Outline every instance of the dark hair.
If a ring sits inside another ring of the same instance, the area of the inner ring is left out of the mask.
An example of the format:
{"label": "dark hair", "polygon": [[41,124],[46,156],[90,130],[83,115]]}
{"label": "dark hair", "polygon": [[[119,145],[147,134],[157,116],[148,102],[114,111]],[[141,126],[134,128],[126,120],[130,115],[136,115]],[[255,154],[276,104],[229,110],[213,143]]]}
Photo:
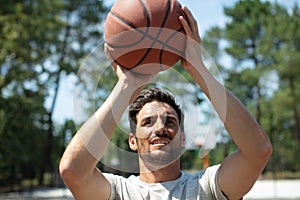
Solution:
{"label": "dark hair", "polygon": [[184,116],[181,108],[179,104],[177,104],[173,95],[167,91],[162,90],[156,87],[151,87],[153,88],[147,89],[142,91],[139,95],[133,102],[130,106],[129,109],[129,116],[130,128],[131,132],[135,134],[137,121],[137,115],[144,105],[150,102],[154,101],[163,102],[168,104],[176,111],[180,126],[180,127],[183,132],[184,128],[183,124],[184,118]]}

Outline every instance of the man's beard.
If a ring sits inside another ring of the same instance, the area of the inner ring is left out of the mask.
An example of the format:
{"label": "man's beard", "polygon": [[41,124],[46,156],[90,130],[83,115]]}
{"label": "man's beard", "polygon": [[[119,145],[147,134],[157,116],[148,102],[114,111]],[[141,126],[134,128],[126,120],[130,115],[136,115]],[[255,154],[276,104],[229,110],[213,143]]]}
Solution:
{"label": "man's beard", "polygon": [[173,139],[170,143],[165,146],[161,148],[156,150],[150,151],[150,146],[146,147],[142,142],[138,141],[138,152],[140,157],[144,162],[146,165],[150,165],[154,167],[164,167],[171,164],[173,162],[177,160],[180,156],[181,149],[180,146],[181,145],[171,144],[175,142]]}

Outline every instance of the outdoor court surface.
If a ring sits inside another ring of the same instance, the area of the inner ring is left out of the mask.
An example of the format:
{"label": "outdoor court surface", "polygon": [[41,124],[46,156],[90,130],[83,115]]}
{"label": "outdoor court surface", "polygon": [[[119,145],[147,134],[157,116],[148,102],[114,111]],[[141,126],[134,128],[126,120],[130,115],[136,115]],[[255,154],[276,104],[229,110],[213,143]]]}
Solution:
{"label": "outdoor court surface", "polygon": [[[300,180],[276,180],[278,181],[270,180],[258,180],[255,184],[251,191],[245,196],[244,200],[292,200],[290,199],[296,200],[300,200]],[[1,194],[0,192],[0,200],[35,200],[39,199],[44,200],[73,200],[72,196],[69,190],[61,188],[46,188],[44,189],[36,190],[32,192],[17,193]]]}

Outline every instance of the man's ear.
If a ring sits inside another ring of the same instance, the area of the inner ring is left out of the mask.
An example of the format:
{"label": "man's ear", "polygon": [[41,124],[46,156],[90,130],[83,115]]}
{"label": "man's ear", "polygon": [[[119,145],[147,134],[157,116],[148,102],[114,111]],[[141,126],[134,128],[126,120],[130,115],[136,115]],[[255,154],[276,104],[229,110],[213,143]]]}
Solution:
{"label": "man's ear", "polygon": [[185,134],[183,131],[181,134],[181,147],[183,147],[184,148],[186,144],[186,141]]}
{"label": "man's ear", "polygon": [[136,151],[137,151],[137,141],[135,135],[132,133],[130,133],[129,136],[129,145],[131,149],[131,150]]}

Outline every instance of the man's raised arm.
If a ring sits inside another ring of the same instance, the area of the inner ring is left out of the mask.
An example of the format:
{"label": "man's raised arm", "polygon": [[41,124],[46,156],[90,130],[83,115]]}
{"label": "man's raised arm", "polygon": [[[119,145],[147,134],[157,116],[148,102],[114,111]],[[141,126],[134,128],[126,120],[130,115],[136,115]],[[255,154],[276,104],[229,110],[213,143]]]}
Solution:
{"label": "man's raised arm", "polygon": [[182,18],[180,18],[188,37],[187,41],[186,58],[183,62],[183,66],[192,76],[207,96],[217,112],[231,137],[238,147],[237,151],[229,156],[223,161],[219,170],[218,181],[220,188],[225,195],[230,199],[240,199],[250,190],[265,166],[270,157],[272,150],[272,146],[269,139],[260,126],[253,118],[237,98],[215,79],[203,64],[201,56],[201,40],[199,36],[197,23],[189,10],[185,6],[183,9],[187,16],[189,23]]}
{"label": "man's raised arm", "polygon": [[115,128],[122,115],[131,101],[131,100],[147,81],[149,81],[151,77],[146,77],[138,78],[129,72],[123,74],[123,70],[119,67],[116,69],[119,79],[112,92],[100,108],[86,121],[73,138],[67,147],[62,157],[59,168],[61,176],[68,187],[76,199],[108,199],[110,194],[110,187],[108,182],[96,166],[98,162],[101,158],[109,142]]}

